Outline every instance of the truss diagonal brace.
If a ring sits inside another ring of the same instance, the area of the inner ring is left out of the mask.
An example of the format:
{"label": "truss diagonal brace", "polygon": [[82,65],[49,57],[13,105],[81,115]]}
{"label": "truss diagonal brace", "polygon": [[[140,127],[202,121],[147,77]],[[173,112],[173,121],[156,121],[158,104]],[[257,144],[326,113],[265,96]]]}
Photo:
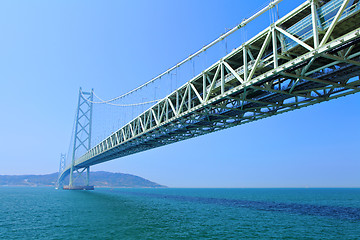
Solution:
{"label": "truss diagonal brace", "polygon": [[360,90],[359,88],[350,86],[348,85],[344,85],[321,79],[317,79],[309,77],[301,76],[298,75],[285,72],[283,72],[282,75],[290,77],[303,79],[306,80],[315,82],[320,83],[327,85],[331,85],[337,87],[342,87],[351,89],[356,90]]}

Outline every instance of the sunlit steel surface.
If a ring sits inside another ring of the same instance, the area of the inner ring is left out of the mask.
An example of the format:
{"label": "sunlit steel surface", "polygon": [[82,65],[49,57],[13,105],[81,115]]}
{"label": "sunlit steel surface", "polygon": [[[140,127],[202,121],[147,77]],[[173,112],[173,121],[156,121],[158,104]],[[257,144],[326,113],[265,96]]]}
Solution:
{"label": "sunlit steel surface", "polygon": [[[264,118],[358,92],[360,91],[360,3],[356,0],[307,1],[205,70],[152,107],[112,134],[75,161],[72,169],[81,169],[96,164],[168,144]],[[62,179],[71,172],[71,166],[67,166],[59,177]]]}

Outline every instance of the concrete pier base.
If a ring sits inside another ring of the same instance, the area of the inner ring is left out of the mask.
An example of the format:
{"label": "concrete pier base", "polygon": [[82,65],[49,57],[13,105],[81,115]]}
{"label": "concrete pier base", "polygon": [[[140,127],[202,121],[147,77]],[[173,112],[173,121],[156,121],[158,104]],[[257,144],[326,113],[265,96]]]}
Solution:
{"label": "concrete pier base", "polygon": [[63,190],[94,190],[94,186],[73,186],[65,185],[64,187],[63,185]]}

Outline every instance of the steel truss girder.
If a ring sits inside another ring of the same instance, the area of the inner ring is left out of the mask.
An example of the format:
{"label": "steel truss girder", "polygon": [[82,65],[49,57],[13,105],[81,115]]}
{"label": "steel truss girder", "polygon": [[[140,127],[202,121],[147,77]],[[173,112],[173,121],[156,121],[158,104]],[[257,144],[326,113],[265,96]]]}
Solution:
{"label": "steel truss girder", "polygon": [[[354,93],[360,91],[360,81],[348,81],[353,77],[360,75],[359,59],[360,53],[360,29],[356,24],[350,25],[352,18],[359,19],[359,11],[353,12],[339,4],[338,13],[328,27],[323,29],[331,41],[318,30],[317,6],[311,1],[307,1],[284,17],[214,64],[129,123],[108,137],[74,162],[76,167],[84,167],[160,146],[257,120]],[[291,32],[288,22],[299,22],[300,13],[307,9],[312,13],[309,19],[312,28],[310,37],[304,38]],[[343,34],[341,30],[344,25],[350,30]],[[296,45],[286,44],[286,39],[294,41]]]}

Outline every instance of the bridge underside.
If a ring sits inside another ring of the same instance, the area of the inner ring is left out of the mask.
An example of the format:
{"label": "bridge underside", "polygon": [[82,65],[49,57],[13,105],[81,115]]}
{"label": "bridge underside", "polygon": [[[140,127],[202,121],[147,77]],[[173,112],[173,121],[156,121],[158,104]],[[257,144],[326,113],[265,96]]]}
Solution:
{"label": "bridge underside", "polygon": [[[266,29],[178,89],[100,143],[89,151],[75,162],[75,168],[78,169],[161,146],[254,121],[351,94],[360,92],[360,24],[359,3],[335,0],[339,5],[329,17],[319,16],[320,12],[330,11],[328,4],[316,5],[310,2],[306,2],[271,26]],[[66,169],[62,175],[67,175],[70,169]],[[326,19],[321,22],[321,17]]]}
{"label": "bridge underside", "polygon": [[[242,104],[243,95],[239,93],[231,95],[224,99],[217,101],[190,114],[185,115],[175,121],[167,123],[163,125],[155,130],[145,133],[137,138],[128,141],[126,144],[117,146],[87,161],[77,165],[77,167],[82,168],[89,165],[93,165],[139,152],[162,146],[202,135],[272,116],[336,98],[354,93],[360,91],[360,82],[358,80],[350,83],[350,90],[346,87],[335,87],[311,81],[304,81],[295,88],[294,94],[298,93],[309,94],[314,90],[319,94],[309,99],[298,96],[293,97],[288,93],[289,87],[281,89],[283,84],[280,84],[280,88],[270,90],[265,88],[266,84],[256,85],[247,90],[248,96],[252,96],[254,100],[245,99],[246,104]],[[349,77],[360,76],[360,67],[343,66],[350,74],[344,77],[341,72],[329,74],[321,79],[329,81],[332,78],[342,79],[342,83],[349,81]],[[296,81],[295,75],[293,78],[287,78],[287,80]],[[285,102],[290,99],[295,101],[287,103]]]}

